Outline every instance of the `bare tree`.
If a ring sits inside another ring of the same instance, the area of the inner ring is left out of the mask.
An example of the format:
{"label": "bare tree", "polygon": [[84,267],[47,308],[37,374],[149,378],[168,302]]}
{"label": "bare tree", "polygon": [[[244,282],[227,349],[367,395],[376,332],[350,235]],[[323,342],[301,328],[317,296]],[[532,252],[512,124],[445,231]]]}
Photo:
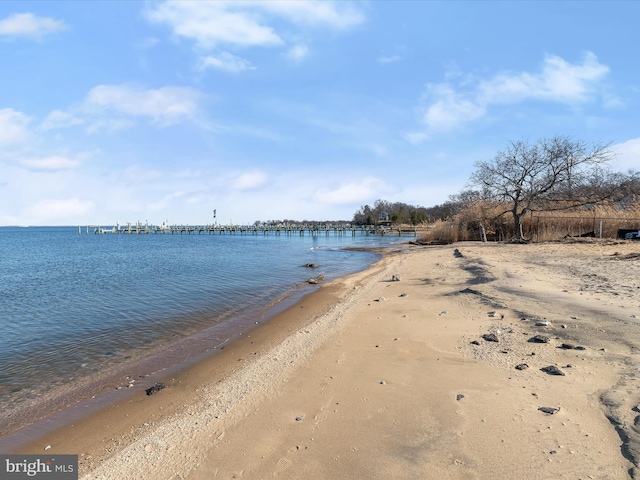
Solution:
{"label": "bare tree", "polygon": [[479,187],[484,198],[506,202],[510,207],[500,215],[511,213],[514,221],[515,241],[523,241],[522,220],[527,213],[534,211],[545,211],[571,208],[581,205],[597,203],[612,195],[619,181],[609,181],[613,174],[604,167],[614,156],[608,145],[598,144],[589,145],[565,136],[556,136],[551,138],[538,140],[534,145],[523,141],[512,142],[504,151],[499,151],[492,160],[477,162],[475,171],[470,178],[471,185]]}

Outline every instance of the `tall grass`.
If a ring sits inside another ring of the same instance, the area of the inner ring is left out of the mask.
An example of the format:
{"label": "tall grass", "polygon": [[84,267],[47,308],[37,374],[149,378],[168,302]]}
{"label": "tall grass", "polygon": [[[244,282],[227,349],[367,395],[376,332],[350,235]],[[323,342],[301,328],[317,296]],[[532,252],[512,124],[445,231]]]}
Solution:
{"label": "tall grass", "polygon": [[[640,201],[636,199],[622,209],[619,205],[606,205],[583,207],[551,212],[536,212],[527,214],[522,220],[524,237],[534,242],[553,241],[571,237],[592,236],[599,238],[616,238],[619,229],[640,229]],[[451,243],[460,241],[481,240],[481,226],[484,230],[488,241],[508,241],[514,237],[514,222],[510,213],[499,215],[508,209],[508,205],[484,201],[474,203],[463,208],[452,219],[437,221],[429,225],[427,231],[418,239],[425,243]]]}

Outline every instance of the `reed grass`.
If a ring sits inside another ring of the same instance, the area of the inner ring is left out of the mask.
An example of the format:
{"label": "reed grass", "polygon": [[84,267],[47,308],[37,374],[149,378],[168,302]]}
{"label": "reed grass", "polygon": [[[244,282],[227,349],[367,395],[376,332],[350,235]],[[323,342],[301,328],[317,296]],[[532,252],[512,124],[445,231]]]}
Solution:
{"label": "reed grass", "polygon": [[[592,236],[596,238],[611,239],[617,238],[619,229],[640,229],[640,198],[635,198],[622,208],[619,204],[581,207],[564,210],[528,213],[522,220],[524,237],[533,242],[543,242],[583,236]],[[426,231],[419,239],[422,243],[452,243],[460,241],[481,240],[481,225],[484,229],[488,241],[508,241],[514,237],[513,219],[510,213],[499,215],[508,209],[508,205],[494,202],[481,201],[465,206],[452,218],[447,220],[439,220],[429,225]]]}

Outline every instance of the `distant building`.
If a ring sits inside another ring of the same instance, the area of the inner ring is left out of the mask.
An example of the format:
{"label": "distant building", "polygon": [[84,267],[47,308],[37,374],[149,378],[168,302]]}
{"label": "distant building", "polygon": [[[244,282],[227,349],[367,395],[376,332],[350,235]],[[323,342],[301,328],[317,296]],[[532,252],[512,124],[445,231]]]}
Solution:
{"label": "distant building", "polygon": [[388,213],[383,211],[384,212],[379,212],[378,217],[378,224],[381,225],[390,225],[391,223]]}

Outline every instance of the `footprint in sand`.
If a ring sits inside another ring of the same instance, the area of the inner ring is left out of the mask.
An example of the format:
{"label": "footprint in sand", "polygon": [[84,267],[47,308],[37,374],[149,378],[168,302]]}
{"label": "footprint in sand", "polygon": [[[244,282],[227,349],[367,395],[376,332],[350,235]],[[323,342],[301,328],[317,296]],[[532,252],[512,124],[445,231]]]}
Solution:
{"label": "footprint in sand", "polygon": [[280,458],[277,462],[275,471],[273,472],[273,476],[275,477],[282,473],[286,470],[292,465],[292,461],[287,459],[283,457],[284,458]]}

